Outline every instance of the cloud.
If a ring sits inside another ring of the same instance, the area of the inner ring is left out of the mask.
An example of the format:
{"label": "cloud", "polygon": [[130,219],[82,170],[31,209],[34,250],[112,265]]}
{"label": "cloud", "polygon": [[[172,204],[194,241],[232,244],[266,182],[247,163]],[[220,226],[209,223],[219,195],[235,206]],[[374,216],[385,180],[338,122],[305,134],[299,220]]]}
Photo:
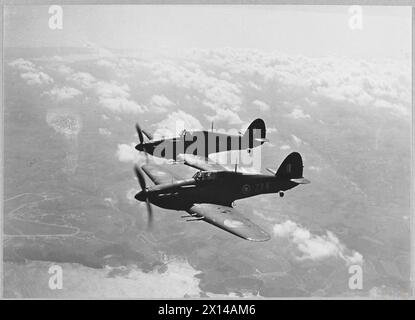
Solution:
{"label": "cloud", "polygon": [[168,98],[163,95],[153,95],[150,101],[151,104],[162,107],[166,107],[173,106],[174,104],[173,102],[168,99]]}
{"label": "cloud", "polygon": [[249,81],[248,84],[250,87],[256,90],[260,90],[262,88],[259,86],[255,83],[251,81]]}
{"label": "cloud", "polygon": [[9,63],[9,65],[21,71],[29,72],[33,72],[37,71],[37,66],[36,68],[35,64],[30,61],[26,60],[22,58],[18,58],[20,59],[13,60],[13,61]]}
{"label": "cloud", "polygon": [[168,107],[171,107],[175,105],[175,103],[174,103],[165,96],[163,95],[153,95],[150,100],[150,102],[151,110],[157,112],[166,112]]}
{"label": "cloud", "polygon": [[292,148],[288,145],[283,145],[279,147],[281,148],[279,149],[284,150],[288,150]]}
{"label": "cloud", "polygon": [[20,75],[23,80],[25,80],[28,85],[42,85],[49,84],[54,82],[53,78],[41,70],[41,68],[36,66],[33,62],[20,58],[9,63],[9,65],[13,67],[22,72]]}
{"label": "cloud", "polygon": [[215,115],[205,115],[206,118],[210,121],[216,122],[220,121],[224,121],[230,124],[231,125],[237,125],[243,123],[238,114],[228,109],[217,108],[216,111],[215,109],[216,113]]}
{"label": "cloud", "polygon": [[292,134],[291,136],[298,147],[302,142],[302,140],[298,137]]}
{"label": "cloud", "polygon": [[88,73],[82,72],[78,72],[69,76],[68,79],[81,87],[81,88],[93,90],[97,96],[99,104],[103,107],[115,112],[122,113],[140,113],[147,111],[147,107],[140,105],[136,102],[130,99],[130,90],[128,84],[120,84],[114,81],[109,82],[103,81],[97,81],[95,77]]}
{"label": "cloud", "polygon": [[309,115],[304,113],[302,109],[296,108],[291,112],[291,113],[286,116],[293,118],[294,119],[306,119],[312,117]]}
{"label": "cloud", "polygon": [[157,124],[156,129],[154,136],[159,138],[163,137],[171,137],[178,136],[185,128],[187,131],[198,130],[203,130],[202,126],[198,119],[187,113],[181,110],[169,114],[167,118],[161,121]]}
{"label": "cloud", "polygon": [[47,74],[41,71],[37,71],[33,72],[29,72],[23,73],[21,74],[21,78],[25,80],[27,84],[32,85],[38,85],[49,84],[54,82],[52,78]]}
{"label": "cloud", "polygon": [[[313,58],[299,55],[294,56],[249,49],[240,49],[226,48],[224,49],[200,50],[192,50],[188,53],[195,59],[203,60],[204,65],[226,70],[231,76],[236,75],[255,77],[255,81],[276,86],[281,95],[286,94],[295,97],[297,91],[307,101],[314,105],[316,98],[323,98],[338,102],[345,102],[356,106],[379,108],[385,107],[398,115],[406,116],[410,114],[411,100],[411,85],[410,60],[372,60],[350,59],[342,57],[335,57]],[[247,83],[254,88],[259,86],[255,84]]]}
{"label": "cloud", "polygon": [[254,100],[253,103],[255,106],[260,107],[258,108],[262,111],[268,111],[270,108],[270,106],[264,102],[259,100]]}
{"label": "cloud", "polygon": [[72,74],[66,79],[75,83],[79,86],[84,89],[89,89],[93,87],[95,85],[96,81],[95,77],[90,74],[91,73],[83,72],[77,72]]}
{"label": "cloud", "polygon": [[71,87],[55,87],[48,91],[43,93],[43,95],[45,95],[58,101],[66,100],[74,98],[74,97],[82,94],[83,93],[79,90]]}
{"label": "cloud", "polygon": [[146,109],[145,107],[138,104],[134,101],[121,97],[102,98],[102,96],[99,100],[100,105],[110,110],[115,112],[126,113],[141,113],[145,111]]}
{"label": "cloud", "polygon": [[100,81],[95,84],[95,90],[98,96],[102,98],[114,98],[112,97],[128,98],[129,96],[129,86],[126,84],[118,84],[115,82],[110,82]]}
{"label": "cloud", "polygon": [[112,111],[122,113],[142,113],[148,109],[144,106],[140,105],[134,101],[129,99],[130,94],[129,91],[129,86],[126,84],[119,84],[115,82],[110,82],[100,81],[94,84],[94,89],[98,97],[100,105]]}
{"label": "cloud", "polygon": [[113,62],[106,59],[100,59],[95,63],[99,66],[111,68],[111,69],[115,69],[116,68],[116,64]]}
{"label": "cloud", "polygon": [[118,144],[118,148],[116,152],[116,155],[119,161],[128,163],[129,162],[136,163],[143,159],[143,158],[140,154],[135,148],[135,143],[130,143],[132,144]]}
{"label": "cloud", "polygon": [[273,230],[275,236],[283,238],[287,238],[295,244],[298,250],[302,255],[297,257],[298,260],[311,260],[315,261],[331,257],[339,258],[345,261],[347,265],[354,264],[361,264],[363,261],[363,256],[358,252],[347,249],[332,232],[328,231],[322,236],[313,234],[305,228],[292,221],[288,220],[282,223],[274,225]]}
{"label": "cloud", "polygon": [[320,167],[314,166],[309,166],[308,169],[313,171],[320,172],[322,169]]}
{"label": "cloud", "polygon": [[238,117],[234,112],[239,111],[242,103],[241,91],[238,85],[223,79],[214,76],[204,71],[197,65],[190,65],[186,62],[184,66],[172,61],[160,61],[160,62],[146,64],[157,78],[155,84],[171,84],[179,88],[190,90],[195,90],[198,94],[203,95],[204,105],[215,111],[216,115],[212,116],[216,119],[220,119],[220,114],[227,116],[221,120],[228,121],[233,121],[233,123],[238,123]]}
{"label": "cloud", "polygon": [[110,131],[106,128],[99,128],[99,130],[98,128],[99,134],[108,136],[111,135],[111,131]]}
{"label": "cloud", "polygon": [[74,70],[68,66],[64,65],[65,64],[61,64],[57,66],[56,69],[57,72],[63,75],[68,75],[75,72],[74,71]]}

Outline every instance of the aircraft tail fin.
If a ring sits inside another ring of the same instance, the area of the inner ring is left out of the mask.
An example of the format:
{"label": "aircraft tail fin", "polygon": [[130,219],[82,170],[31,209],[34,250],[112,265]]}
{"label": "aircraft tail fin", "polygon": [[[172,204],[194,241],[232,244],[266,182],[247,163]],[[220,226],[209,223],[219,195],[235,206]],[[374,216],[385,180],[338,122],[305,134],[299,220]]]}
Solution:
{"label": "aircraft tail fin", "polygon": [[249,126],[243,135],[244,139],[247,139],[249,148],[252,148],[263,144],[263,143],[268,141],[266,138],[266,128],[265,123],[262,119],[258,118],[253,121]]}
{"label": "aircraft tail fin", "polygon": [[305,184],[310,182],[307,179],[303,178],[303,163],[301,155],[297,152],[293,152],[287,156],[282,163],[275,174],[276,178],[288,179],[299,184]]}

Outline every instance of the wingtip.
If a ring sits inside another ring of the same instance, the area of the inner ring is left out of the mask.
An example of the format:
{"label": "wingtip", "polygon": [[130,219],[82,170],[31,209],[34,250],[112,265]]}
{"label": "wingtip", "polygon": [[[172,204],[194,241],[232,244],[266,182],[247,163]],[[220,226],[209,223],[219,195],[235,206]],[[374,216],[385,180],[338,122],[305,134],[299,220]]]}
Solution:
{"label": "wingtip", "polygon": [[271,239],[271,236],[267,233],[264,231],[261,232],[262,236],[250,237],[246,237],[245,239],[249,241],[256,242],[263,242],[267,241]]}

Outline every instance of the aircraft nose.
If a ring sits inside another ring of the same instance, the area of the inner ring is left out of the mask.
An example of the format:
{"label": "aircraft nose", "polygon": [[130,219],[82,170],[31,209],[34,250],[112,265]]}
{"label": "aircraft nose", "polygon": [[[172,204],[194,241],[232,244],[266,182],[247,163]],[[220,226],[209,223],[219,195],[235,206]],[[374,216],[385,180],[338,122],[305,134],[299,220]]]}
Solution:
{"label": "aircraft nose", "polygon": [[138,192],[135,196],[135,199],[139,201],[145,201],[145,195],[143,191]]}
{"label": "aircraft nose", "polygon": [[135,147],[136,150],[140,151],[144,151],[144,145],[142,144],[137,144]]}

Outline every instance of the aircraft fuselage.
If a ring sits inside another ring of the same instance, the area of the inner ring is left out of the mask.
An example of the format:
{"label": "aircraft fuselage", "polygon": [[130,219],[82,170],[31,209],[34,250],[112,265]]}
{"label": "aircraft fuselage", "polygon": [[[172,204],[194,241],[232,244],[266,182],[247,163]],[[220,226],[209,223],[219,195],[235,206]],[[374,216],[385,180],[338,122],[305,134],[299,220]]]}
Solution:
{"label": "aircraft fuselage", "polygon": [[[228,176],[217,179],[199,181],[192,179],[181,181],[168,185],[159,185],[149,189],[147,195],[151,203],[163,208],[179,210],[185,210],[196,203],[208,203],[225,205],[229,206],[236,200],[250,197],[262,194],[275,193],[288,190],[299,184],[288,179],[281,179],[274,176],[262,175],[237,174],[233,173]],[[141,192],[137,194],[136,199],[141,201],[145,201],[144,193]]]}
{"label": "aircraft fuselage", "polygon": [[157,157],[176,160],[179,154],[191,154],[206,157],[211,154],[226,151],[251,149],[261,145],[267,140],[261,137],[261,131],[253,129],[249,134],[241,135],[230,135],[214,132],[207,131],[185,132],[181,137],[157,140],[146,143],[139,144],[135,147],[139,151],[143,151]]}

